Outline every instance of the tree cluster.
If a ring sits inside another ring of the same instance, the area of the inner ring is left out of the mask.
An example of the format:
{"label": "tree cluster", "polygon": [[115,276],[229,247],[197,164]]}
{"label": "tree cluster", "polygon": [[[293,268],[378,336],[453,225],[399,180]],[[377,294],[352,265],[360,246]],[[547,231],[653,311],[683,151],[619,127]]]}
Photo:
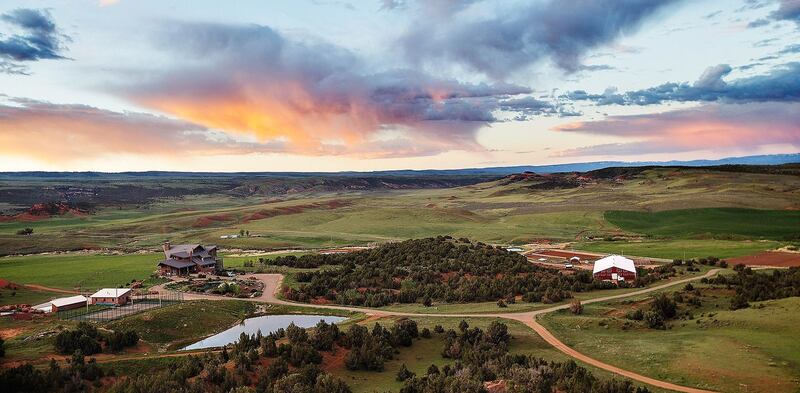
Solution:
{"label": "tree cluster", "polygon": [[90,390],[92,385],[98,385],[104,373],[93,358],[86,362],[84,356],[77,351],[68,361],[63,369],[54,359],[50,363],[47,369],[36,369],[30,363],[0,370],[0,384],[5,392],[11,393],[22,392],[81,392]]}
{"label": "tree cluster", "polygon": [[463,320],[458,331],[448,329],[443,355],[457,359],[453,365],[447,365],[440,369],[432,364],[425,375],[417,376],[402,369],[396,378],[405,381],[401,393],[456,392],[471,393],[482,393],[486,391],[484,383],[493,381],[505,384],[505,391],[513,392],[551,393],[556,392],[623,393],[647,393],[647,388],[635,388],[630,381],[608,380],[599,380],[591,372],[572,361],[562,362],[550,362],[528,355],[512,355],[508,353],[507,344],[510,338],[505,324],[495,321],[484,331],[479,328],[471,328]]}
{"label": "tree cluster", "polygon": [[572,275],[563,275],[556,270],[529,263],[525,257],[502,248],[462,239],[456,240],[447,235],[434,238],[417,239],[383,245],[373,249],[344,254],[312,255],[279,257],[267,263],[298,268],[311,268],[333,264],[336,268],[297,273],[298,289],[288,288],[283,295],[290,300],[305,302],[322,299],[339,304],[374,307],[397,303],[420,303],[430,307],[434,301],[451,303],[503,300],[504,304],[519,296],[530,302],[557,302],[571,297],[571,293],[616,287],[612,284],[594,280],[590,272],[582,271]]}
{"label": "tree cluster", "polygon": [[112,352],[118,352],[126,347],[135,346],[139,340],[138,334],[134,331],[127,331],[123,332],[119,331],[104,333],[99,332],[96,327],[85,322],[80,322],[75,330],[65,330],[56,335],[55,342],[55,347],[56,351],[62,354],[72,354],[77,351],[84,355],[90,355],[102,352],[102,342],[105,342],[108,350]]}
{"label": "tree cluster", "polygon": [[793,267],[786,270],[776,269],[768,273],[757,272],[743,265],[737,265],[733,268],[738,273],[734,275],[719,275],[710,279],[703,278],[701,282],[735,287],[737,293],[731,301],[731,309],[745,308],[749,306],[748,302],[778,299],[795,296],[800,296],[800,267]]}

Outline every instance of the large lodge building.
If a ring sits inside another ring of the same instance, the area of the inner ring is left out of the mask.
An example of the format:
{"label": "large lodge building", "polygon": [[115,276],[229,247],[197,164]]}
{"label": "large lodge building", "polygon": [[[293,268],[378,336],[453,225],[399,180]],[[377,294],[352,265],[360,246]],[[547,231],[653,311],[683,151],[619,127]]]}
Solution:
{"label": "large lodge building", "polygon": [[164,243],[163,248],[165,259],[158,264],[159,273],[164,276],[187,275],[193,273],[214,273],[223,269],[223,260],[217,256],[218,246],[205,246],[198,244],[193,244],[171,245],[168,241]]}

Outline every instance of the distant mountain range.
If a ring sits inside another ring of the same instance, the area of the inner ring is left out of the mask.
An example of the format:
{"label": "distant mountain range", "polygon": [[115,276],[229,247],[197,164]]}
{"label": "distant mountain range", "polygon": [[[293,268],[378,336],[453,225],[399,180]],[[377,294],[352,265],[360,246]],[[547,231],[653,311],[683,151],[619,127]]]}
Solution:
{"label": "distant mountain range", "polygon": [[394,170],[363,172],[352,171],[336,172],[189,172],[155,171],[109,173],[101,172],[50,172],[40,171],[18,172],[0,172],[0,178],[48,178],[57,179],[62,178],[109,179],[149,177],[183,178],[244,176],[251,177],[334,177],[413,176],[503,176],[516,173],[531,172],[542,174],[569,172],[584,172],[611,167],[666,166],[682,166],[693,167],[731,165],[776,165],[794,163],[800,163],[800,153],[790,154],[760,155],[737,157],[731,157],[714,160],[666,161],[604,161],[547,165],[491,167],[437,170]]}

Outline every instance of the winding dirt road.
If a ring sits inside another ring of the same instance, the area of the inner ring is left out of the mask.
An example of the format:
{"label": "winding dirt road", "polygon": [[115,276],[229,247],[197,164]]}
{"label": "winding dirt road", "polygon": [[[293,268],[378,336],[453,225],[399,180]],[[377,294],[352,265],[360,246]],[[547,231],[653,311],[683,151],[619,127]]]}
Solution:
{"label": "winding dirt road", "polygon": [[[683,386],[652,378],[608,364],[588,356],[568,346],[561,341],[537,321],[537,317],[544,314],[568,308],[568,304],[561,305],[539,310],[515,313],[443,314],[408,313],[366,308],[331,305],[318,305],[286,301],[276,296],[283,280],[283,274],[255,274],[247,276],[255,277],[265,284],[261,297],[242,299],[243,300],[304,307],[320,308],[361,312],[371,316],[446,317],[469,318],[500,318],[518,321],[531,328],[548,343],[568,356],[585,363],[630,379],[660,388],[681,392],[692,393],[711,393],[712,391]],[[703,275],[674,281],[659,285],[627,293],[585,300],[583,304],[590,304],[645,294],[693,281],[713,276],[718,273],[720,269],[713,269]],[[222,300],[231,298],[212,295],[183,293],[184,299],[189,300]],[[168,291],[163,284],[152,289],[161,291]]]}

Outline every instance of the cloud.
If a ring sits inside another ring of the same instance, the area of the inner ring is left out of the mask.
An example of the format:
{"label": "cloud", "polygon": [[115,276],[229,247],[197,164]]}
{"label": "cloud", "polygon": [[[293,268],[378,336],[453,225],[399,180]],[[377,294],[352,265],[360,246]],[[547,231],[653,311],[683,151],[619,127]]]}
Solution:
{"label": "cloud", "polygon": [[545,60],[551,60],[568,73],[578,71],[583,57],[588,51],[611,43],[621,36],[636,31],[646,20],[676,1],[636,0],[603,1],[595,0],[562,1],[551,0],[536,2],[524,2],[488,17],[484,11],[476,18],[462,12],[465,8],[461,2],[440,2],[448,4],[454,3],[462,7],[452,7],[453,12],[445,13],[446,18],[423,17],[422,22],[412,25],[401,40],[408,58],[417,63],[430,64],[454,62],[498,80]]}
{"label": "cloud", "polygon": [[482,149],[476,140],[476,130],[497,120],[494,115],[504,100],[531,92],[529,88],[505,83],[464,83],[451,79],[437,78],[421,72],[405,69],[376,70],[352,52],[324,41],[291,39],[266,26],[199,23],[174,23],[157,37],[161,48],[187,60],[181,66],[117,88],[117,92],[140,105],[211,128],[255,137],[261,142],[282,141],[294,152],[305,154],[352,154],[369,157],[397,154],[381,148],[407,143],[418,144],[420,149],[404,149],[409,154],[430,154],[434,151]]}
{"label": "cloud", "polygon": [[747,27],[750,28],[756,28],[768,25],[772,22],[769,20],[764,18],[760,18],[760,19],[755,20],[748,23]]}
{"label": "cloud", "polygon": [[769,15],[776,20],[788,20],[800,23],[800,0],[780,0],[780,4],[778,9],[774,11]]}
{"label": "cloud", "polygon": [[84,158],[111,153],[151,155],[201,154],[240,154],[252,152],[279,151],[283,146],[241,142],[232,139],[223,134],[193,123],[144,113],[110,111],[84,105],[57,104],[20,98],[6,98],[0,102],[0,153],[11,155],[22,155],[44,161],[58,162],[80,160]]}
{"label": "cloud", "polygon": [[598,121],[572,123],[556,127],[557,131],[617,137],[635,140],[631,142],[596,145],[563,151],[559,154],[565,156],[632,155],[709,150],[729,150],[742,149],[752,151],[763,145],[789,145],[800,149],[800,103],[787,103],[767,102],[744,104],[706,104],[696,108],[677,110],[654,114],[617,116],[611,116]]}
{"label": "cloud", "polygon": [[61,52],[66,49],[62,43],[70,38],[59,32],[48,10],[16,9],[0,15],[0,21],[18,30],[17,34],[0,34],[0,72],[23,74],[27,73],[27,67],[18,63],[50,59],[65,59]]}
{"label": "cloud", "polygon": [[692,84],[686,82],[678,83],[671,82],[643,90],[631,91],[621,94],[589,94],[584,91],[576,91],[564,95],[568,99],[593,101],[599,105],[617,104],[622,105],[646,105],[659,104],[670,101],[685,102],[699,101],[746,102],[782,101],[795,102],[800,101],[800,63],[794,62],[774,68],[766,74],[738,79],[728,83],[723,80],[732,70],[729,65],[723,64],[707,68],[697,81]]}
{"label": "cloud", "polygon": [[405,7],[406,3],[404,0],[381,0],[379,1],[380,5],[380,10],[392,10],[399,9]]}

